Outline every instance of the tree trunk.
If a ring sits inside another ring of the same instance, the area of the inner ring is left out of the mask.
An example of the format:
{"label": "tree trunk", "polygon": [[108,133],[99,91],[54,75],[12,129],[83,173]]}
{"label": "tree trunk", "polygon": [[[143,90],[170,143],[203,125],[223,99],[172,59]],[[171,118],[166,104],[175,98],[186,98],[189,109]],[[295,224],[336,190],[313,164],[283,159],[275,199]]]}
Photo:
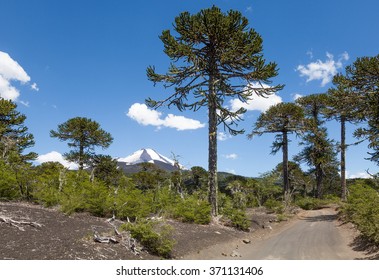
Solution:
{"label": "tree trunk", "polygon": [[346,121],[344,116],[341,116],[341,121],[340,119],[341,125],[341,167],[340,165],[341,171],[341,198],[344,202],[346,199],[346,157],[345,159],[346,151],[346,125]]}
{"label": "tree trunk", "polygon": [[208,163],[208,170],[209,174],[208,178],[209,196],[209,202],[211,206],[211,213],[212,217],[216,217],[218,214],[217,191],[218,191],[217,172],[217,114],[216,110],[217,106],[216,94],[215,90],[214,79],[210,76],[209,87],[208,105],[209,125],[209,130]]}
{"label": "tree trunk", "polygon": [[317,186],[316,193],[316,198],[322,199],[322,187],[323,173],[322,169],[321,164],[317,164],[316,167],[316,188]]}
{"label": "tree trunk", "polygon": [[79,170],[83,170],[84,164],[84,149],[83,145],[80,145],[79,150]]}
{"label": "tree trunk", "polygon": [[285,197],[289,191],[289,183],[288,164],[288,135],[287,131],[283,131],[283,168],[282,166],[283,172],[283,185]]}

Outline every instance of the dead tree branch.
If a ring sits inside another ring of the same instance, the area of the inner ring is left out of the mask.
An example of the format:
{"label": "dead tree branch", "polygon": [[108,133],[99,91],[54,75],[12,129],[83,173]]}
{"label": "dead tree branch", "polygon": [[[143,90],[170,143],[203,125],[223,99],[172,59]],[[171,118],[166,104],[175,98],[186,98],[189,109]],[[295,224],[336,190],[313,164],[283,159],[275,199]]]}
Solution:
{"label": "dead tree branch", "polygon": [[23,226],[28,225],[36,228],[40,228],[43,226],[40,224],[35,222],[25,221],[17,221],[10,218],[4,216],[0,216],[0,222],[3,222],[10,225],[15,227],[22,231],[26,231],[25,230]]}

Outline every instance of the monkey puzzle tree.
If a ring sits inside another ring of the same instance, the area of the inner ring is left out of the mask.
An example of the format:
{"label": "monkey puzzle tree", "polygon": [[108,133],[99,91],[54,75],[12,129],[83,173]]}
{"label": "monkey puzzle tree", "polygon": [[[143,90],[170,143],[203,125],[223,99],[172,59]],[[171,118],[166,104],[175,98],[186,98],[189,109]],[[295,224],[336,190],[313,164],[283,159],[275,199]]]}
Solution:
{"label": "monkey puzzle tree", "polygon": [[327,101],[327,94],[312,94],[297,99],[296,103],[300,105],[304,110],[305,115],[307,118],[306,123],[307,129],[303,137],[301,144],[305,146],[303,150],[296,156],[296,160],[306,162],[309,166],[314,167],[313,171],[316,179],[316,198],[322,198],[322,185],[327,169],[337,164],[336,158],[336,154],[333,141],[328,138],[327,129],[323,125],[325,121],[322,118],[325,112]]}
{"label": "monkey puzzle tree", "polygon": [[26,121],[26,116],[17,111],[17,105],[11,101],[0,98],[0,158],[6,162],[11,164],[11,161],[19,161],[23,162],[35,159],[36,158],[36,154],[32,152],[26,153],[28,154],[23,154],[24,150],[31,147],[35,144],[33,135],[28,132],[28,128],[24,125],[25,119]]}
{"label": "monkey puzzle tree", "polygon": [[369,152],[370,160],[376,162],[379,166],[379,55],[372,57],[363,57],[359,58],[351,65],[346,67],[346,73],[345,77],[349,81],[349,85],[357,99],[356,105],[357,109],[356,116],[359,120],[363,120],[367,121],[367,127],[363,127],[356,130],[354,134],[357,138],[368,139],[369,143],[369,148],[373,150],[373,152]]}
{"label": "monkey puzzle tree", "polygon": [[[5,190],[12,185],[9,183],[14,181],[17,184],[19,191],[18,195],[24,198],[30,198],[30,187],[32,183],[31,176],[31,165],[30,161],[35,159],[38,155],[34,152],[24,153],[25,150],[35,145],[34,138],[32,134],[28,132],[28,129],[25,125],[26,116],[17,111],[17,105],[11,101],[1,98],[0,99],[0,168],[6,171],[5,181],[10,181],[5,186]],[[12,198],[10,194],[8,197]]]}
{"label": "monkey puzzle tree", "polygon": [[304,130],[304,113],[301,107],[293,103],[280,103],[271,107],[265,112],[260,115],[252,131],[247,137],[251,139],[255,135],[261,136],[262,134],[269,133],[276,133],[275,140],[272,147],[272,154],[276,154],[281,148],[283,152],[283,160],[282,164],[283,176],[283,186],[284,194],[287,195],[289,191],[289,183],[288,160],[288,134],[294,133],[298,135],[300,133]]}
{"label": "monkey puzzle tree", "polygon": [[343,75],[339,74],[333,78],[333,83],[335,87],[328,90],[326,105],[325,116],[329,119],[333,119],[337,120],[340,124],[340,134],[341,140],[340,145],[340,162],[341,184],[341,199],[344,200],[346,199],[346,150],[348,146],[346,143],[346,122],[355,122],[359,121],[357,104],[358,98],[353,92],[348,80]]}
{"label": "monkey puzzle tree", "polygon": [[99,124],[91,119],[80,117],[75,117],[59,125],[57,131],[51,130],[49,135],[52,137],[57,138],[62,141],[69,141],[68,146],[74,149],[64,155],[67,160],[78,163],[79,167],[79,170],[83,170],[84,165],[90,163],[91,160],[94,154],[95,147],[99,146],[105,149],[112,143],[113,139],[111,134],[101,129]]}
{"label": "monkey puzzle tree", "polygon": [[165,104],[176,107],[180,110],[188,109],[196,111],[203,107],[208,107],[208,130],[209,136],[208,159],[208,177],[209,199],[212,217],[218,215],[217,198],[217,127],[220,123],[233,135],[243,133],[243,130],[237,130],[232,127],[241,119],[241,114],[245,112],[244,107],[232,112],[225,104],[228,99],[237,98],[246,103],[254,94],[265,96],[274,93],[283,86],[262,87],[262,83],[271,84],[271,78],[277,76],[277,65],[271,62],[267,64],[263,57],[262,38],[255,30],[248,27],[248,21],[240,12],[231,10],[225,14],[218,8],[214,6],[211,8],[202,10],[198,13],[193,15],[187,12],[181,13],[175,20],[174,27],[175,35],[171,34],[171,30],[164,30],[160,37],[164,45],[164,52],[173,61],[166,74],[157,74],[153,65],[147,68],[147,78],[155,83],[162,82],[165,88],[173,88],[172,94],[164,100],[156,101],[150,98],[145,101],[151,108],[156,108]]}

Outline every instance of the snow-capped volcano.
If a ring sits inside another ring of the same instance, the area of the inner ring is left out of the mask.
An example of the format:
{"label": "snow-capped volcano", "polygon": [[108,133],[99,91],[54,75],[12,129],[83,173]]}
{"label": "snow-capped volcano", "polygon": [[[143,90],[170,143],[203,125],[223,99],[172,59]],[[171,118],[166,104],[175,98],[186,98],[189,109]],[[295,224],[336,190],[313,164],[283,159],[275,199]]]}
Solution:
{"label": "snow-capped volcano", "polygon": [[[178,170],[178,166],[174,163],[176,162],[158,153],[152,149],[148,148],[146,149],[141,149],[128,156],[124,158],[119,158],[118,161],[119,166],[126,172],[135,172],[139,171],[138,164],[147,162],[155,164],[158,167],[167,171],[171,171]],[[182,168],[181,164],[179,168]]]}

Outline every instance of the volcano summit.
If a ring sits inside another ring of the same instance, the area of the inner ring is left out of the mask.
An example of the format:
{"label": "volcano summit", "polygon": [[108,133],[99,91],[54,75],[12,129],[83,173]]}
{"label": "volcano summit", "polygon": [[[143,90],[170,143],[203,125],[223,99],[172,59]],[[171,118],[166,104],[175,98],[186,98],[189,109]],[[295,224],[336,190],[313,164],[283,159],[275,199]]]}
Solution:
{"label": "volcano summit", "polygon": [[174,171],[184,167],[169,158],[160,154],[154,150],[149,148],[145,149],[145,148],[139,150],[128,156],[124,158],[120,158],[116,161],[118,161],[118,166],[123,169],[127,173],[132,173],[137,172],[141,170],[140,163],[151,163],[162,169],[166,171]]}

